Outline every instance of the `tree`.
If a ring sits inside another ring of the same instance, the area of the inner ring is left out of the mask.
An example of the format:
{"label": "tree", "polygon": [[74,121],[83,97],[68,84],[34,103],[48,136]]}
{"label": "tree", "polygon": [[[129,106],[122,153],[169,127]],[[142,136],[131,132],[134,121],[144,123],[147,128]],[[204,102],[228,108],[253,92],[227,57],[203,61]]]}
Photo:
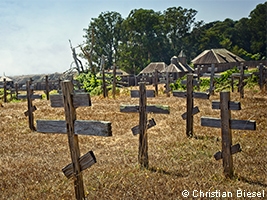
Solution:
{"label": "tree", "polygon": [[[99,58],[104,54],[107,58],[107,62],[106,66],[110,68],[117,59],[117,55],[119,43],[121,35],[121,26],[123,19],[119,13],[115,12],[107,12],[99,14],[98,18],[93,18],[88,28],[83,30],[87,33],[83,36],[85,37],[87,46],[83,49],[91,52],[91,57],[94,62],[99,63]],[[85,51],[83,56],[86,56]]]}
{"label": "tree", "polygon": [[251,35],[251,49],[253,54],[259,53],[266,58],[267,52],[266,50],[267,46],[267,22],[266,24],[267,14],[266,10],[267,8],[267,2],[263,3],[265,4],[260,4],[256,6],[256,8],[252,11],[251,12],[249,16],[250,18],[249,23]]}

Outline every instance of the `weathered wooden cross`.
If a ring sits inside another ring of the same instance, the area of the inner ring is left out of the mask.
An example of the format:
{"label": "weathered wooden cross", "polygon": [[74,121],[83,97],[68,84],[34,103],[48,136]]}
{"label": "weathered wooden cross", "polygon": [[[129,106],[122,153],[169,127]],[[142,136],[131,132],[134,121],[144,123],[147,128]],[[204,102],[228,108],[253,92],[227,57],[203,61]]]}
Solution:
{"label": "weathered wooden cross", "polygon": [[243,81],[248,78],[253,74],[245,74],[244,71],[244,65],[245,64],[241,63],[240,68],[240,73],[233,73],[231,76],[231,84],[232,92],[234,92],[234,80],[237,79],[238,79],[239,83],[238,81],[238,92],[240,92],[240,98],[244,98],[244,86],[247,84]]}
{"label": "weathered wooden cross", "polygon": [[187,137],[192,137],[193,135],[193,115],[194,115],[200,112],[198,106],[194,107],[194,103],[193,100],[194,98],[209,99],[209,95],[210,96],[208,93],[198,92],[193,92],[193,85],[197,85],[197,81],[193,79],[193,74],[191,73],[187,75],[187,78],[185,83],[183,80],[182,84],[186,84],[187,91],[186,92],[180,91],[173,91],[173,96],[178,97],[186,98],[187,100],[187,110],[183,115],[182,113],[182,117],[185,121],[186,118],[186,133]]}
{"label": "weathered wooden cross", "polygon": [[241,106],[239,102],[234,102],[230,101],[230,92],[220,92],[220,101],[212,101],[212,109],[221,109],[221,118],[201,117],[201,126],[205,126],[217,128],[221,128],[222,142],[222,151],[217,152],[214,156],[216,160],[223,159],[224,174],[226,177],[233,178],[233,163],[232,154],[242,151],[239,144],[232,145],[232,136],[231,129],[246,130],[256,130],[256,122],[253,120],[235,120],[231,119],[231,114],[230,110],[241,110]]}
{"label": "weathered wooden cross", "polygon": [[28,116],[29,128],[33,131],[37,130],[36,129],[34,125],[34,117],[33,112],[38,109],[36,107],[35,105],[34,107],[32,101],[35,99],[42,99],[42,95],[37,94],[35,95],[31,86],[32,82],[32,80],[28,80],[26,84],[26,88],[27,94],[25,95],[18,95],[18,99],[27,99],[28,110],[24,112],[25,116]]}
{"label": "weathered wooden cross", "polygon": [[264,66],[261,62],[259,66],[258,65],[258,70],[260,71],[252,73],[257,76],[258,76],[258,80],[259,78],[258,82],[261,90],[263,90],[263,86],[265,85],[265,89],[267,89],[267,70],[266,66]]}
{"label": "weathered wooden cross", "polygon": [[168,114],[170,113],[169,106],[155,105],[147,105],[147,97],[155,97],[155,92],[152,90],[146,90],[145,83],[140,83],[139,87],[139,91],[137,90],[132,90],[131,93],[131,97],[136,98],[140,97],[139,98],[139,105],[121,105],[120,107],[120,111],[123,112],[129,113],[130,112],[135,113],[139,113],[139,125],[132,128],[132,131],[134,135],[138,134],[139,132],[139,150],[138,159],[141,166],[141,168],[148,168],[149,163],[148,158],[148,150],[147,129],[148,129],[156,125],[156,124],[153,118],[149,120],[147,120],[147,113],[151,112],[152,113],[164,114]]}
{"label": "weathered wooden cross", "polygon": [[74,184],[76,199],[80,200],[84,198],[84,190],[82,174],[81,172],[89,167],[95,163],[96,163],[96,159],[92,151],[90,151],[84,155],[80,157],[80,152],[78,140],[78,135],[108,136],[112,136],[111,126],[111,122],[99,121],[76,120],[76,108],[80,106],[91,106],[91,102],[89,94],[85,93],[75,93],[73,90],[73,84],[69,81],[63,81],[61,84],[62,91],[62,95],[50,95],[51,107],[64,107],[65,111],[65,120],[56,120],[52,121],[44,120],[37,120],[37,131],[44,133],[64,133],[68,135],[68,140],[71,156],[72,162],[62,169],[63,172],[67,178],[74,177]]}

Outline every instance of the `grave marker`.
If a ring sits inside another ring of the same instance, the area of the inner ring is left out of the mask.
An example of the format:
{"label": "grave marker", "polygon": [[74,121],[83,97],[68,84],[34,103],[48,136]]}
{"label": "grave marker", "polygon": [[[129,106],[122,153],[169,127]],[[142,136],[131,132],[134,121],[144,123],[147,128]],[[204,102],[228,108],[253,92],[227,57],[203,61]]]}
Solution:
{"label": "grave marker", "polygon": [[232,145],[232,136],[231,129],[246,130],[256,130],[256,122],[253,120],[235,120],[231,119],[231,110],[241,110],[240,102],[230,102],[230,92],[220,92],[220,102],[216,101],[212,101],[212,109],[221,109],[221,118],[217,118],[201,117],[201,126],[204,126],[217,128],[221,128],[222,146],[222,151],[217,152],[214,156],[216,160],[223,159],[224,174],[226,177],[231,178],[233,177],[233,163],[232,154],[242,151],[239,144]]}
{"label": "grave marker", "polygon": [[36,107],[35,105],[34,107],[32,101],[35,99],[42,99],[42,95],[37,95],[33,94],[33,90],[31,86],[32,82],[32,80],[28,80],[26,84],[26,88],[27,94],[25,95],[18,95],[18,99],[27,99],[27,104],[28,110],[24,112],[25,116],[29,116],[28,117],[29,128],[33,131],[37,130],[36,129],[34,125],[34,117],[33,112],[38,109]]}
{"label": "grave marker", "polygon": [[141,166],[141,168],[148,168],[149,163],[148,158],[148,148],[147,133],[147,129],[148,129],[156,125],[155,121],[153,118],[149,120],[147,120],[147,113],[152,112],[152,113],[165,114],[169,114],[169,106],[155,105],[147,105],[147,97],[155,97],[155,92],[150,90],[146,90],[145,83],[140,83],[139,90],[140,91],[131,91],[131,97],[135,98],[139,98],[139,105],[121,105],[120,108],[120,112],[124,112],[128,113],[130,112],[135,113],[139,113],[139,125],[132,128],[133,135],[137,135],[139,132],[139,150],[138,159]]}
{"label": "grave marker", "polygon": [[74,177],[74,183],[75,193],[76,199],[81,200],[85,198],[83,182],[82,174],[81,172],[89,167],[95,163],[96,163],[96,159],[92,151],[90,151],[84,155],[80,157],[80,152],[78,139],[78,135],[110,136],[112,136],[111,126],[111,122],[98,121],[76,120],[76,108],[80,106],[91,106],[91,102],[89,94],[83,93],[79,93],[77,94],[73,92],[73,84],[69,81],[63,81],[61,84],[62,91],[62,95],[50,95],[51,107],[64,107],[65,113],[65,120],[50,120],[52,121],[44,120],[37,120],[37,131],[44,133],[64,133],[68,135],[68,139],[72,162],[62,169],[63,172],[67,178]]}
{"label": "grave marker", "polygon": [[186,83],[187,92],[175,91],[173,91],[173,96],[178,97],[186,98],[187,100],[187,110],[182,116],[183,119],[186,119],[186,133],[187,137],[192,137],[193,135],[193,115],[197,114],[199,112],[199,108],[196,106],[195,108],[194,105],[193,100],[194,98],[209,99],[209,94],[201,92],[193,92],[193,87],[194,83],[196,86],[197,82],[194,80],[193,79],[193,74],[191,73],[187,75],[187,79],[186,82],[182,82],[182,84]]}

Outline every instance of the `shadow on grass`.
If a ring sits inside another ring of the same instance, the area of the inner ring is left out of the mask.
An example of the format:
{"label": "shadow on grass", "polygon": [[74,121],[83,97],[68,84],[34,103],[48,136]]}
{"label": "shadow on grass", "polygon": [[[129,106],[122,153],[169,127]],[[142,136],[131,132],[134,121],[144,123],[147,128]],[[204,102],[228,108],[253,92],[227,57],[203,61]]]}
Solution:
{"label": "shadow on grass", "polygon": [[163,169],[152,167],[151,166],[148,170],[154,173],[157,173],[167,175],[179,177],[183,178],[181,177],[185,177],[188,175],[184,175],[178,172],[167,171]]}
{"label": "shadow on grass", "polygon": [[216,142],[219,142],[221,139],[219,137],[213,136],[199,135],[194,135],[192,138],[199,140],[212,140]]}
{"label": "shadow on grass", "polygon": [[252,185],[256,185],[267,188],[267,184],[263,183],[258,181],[250,180],[244,177],[238,177],[238,180]]}

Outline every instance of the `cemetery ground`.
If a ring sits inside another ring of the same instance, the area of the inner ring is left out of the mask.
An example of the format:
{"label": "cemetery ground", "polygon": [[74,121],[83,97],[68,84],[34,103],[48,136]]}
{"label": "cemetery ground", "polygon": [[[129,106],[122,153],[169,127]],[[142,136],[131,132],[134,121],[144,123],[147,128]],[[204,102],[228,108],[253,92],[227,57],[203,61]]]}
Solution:
{"label": "cemetery ground", "polygon": [[[128,90],[121,94],[114,99],[110,98],[92,97],[92,107],[80,107],[76,109],[77,119],[82,120],[96,120],[111,121],[113,137],[79,136],[79,144],[82,155],[92,149],[98,162],[82,172],[85,191],[87,199],[183,199],[182,191],[186,190],[190,192],[189,200],[193,198],[191,193],[195,190],[196,199],[200,199],[200,191],[207,193],[218,191],[221,195],[225,192],[232,192],[233,196],[231,199],[247,199],[235,197],[236,191],[241,189],[244,193],[251,192],[261,192],[265,190],[265,198],[267,198],[267,159],[266,155],[267,145],[267,95],[256,87],[252,89],[245,88],[245,98],[241,99],[239,93],[231,93],[231,101],[240,101],[242,110],[231,112],[231,119],[256,120],[256,131],[232,130],[233,144],[240,143],[242,151],[233,155],[234,173],[234,179],[226,179],[223,174],[222,160],[215,161],[213,155],[222,149],[220,128],[201,127],[200,122],[201,116],[206,116],[220,118],[220,110],[212,110],[211,101],[220,99],[219,92],[211,96],[209,100],[201,99],[195,99],[194,104],[199,107],[200,113],[194,115],[194,138],[187,138],[186,133],[186,122],[181,116],[186,110],[186,98],[166,97],[161,86],[159,97],[146,99],[148,104],[170,105],[170,115],[148,113],[148,119],[154,118],[157,125],[147,130],[148,142],[149,169],[140,169],[138,161],[138,136],[132,135],[131,128],[138,125],[139,115],[135,113],[121,113],[120,104],[139,104],[139,99],[131,99]],[[31,131],[28,127],[28,119],[23,114],[27,109],[27,101],[18,102],[4,103],[0,110],[0,193],[1,199],[75,199],[73,184],[73,179],[67,179],[60,169],[71,162],[67,134],[44,134]],[[34,113],[34,120],[42,119],[53,120],[64,120],[64,108],[52,108],[49,101],[37,99],[32,102],[38,108]],[[212,199],[207,197],[201,199]]]}

